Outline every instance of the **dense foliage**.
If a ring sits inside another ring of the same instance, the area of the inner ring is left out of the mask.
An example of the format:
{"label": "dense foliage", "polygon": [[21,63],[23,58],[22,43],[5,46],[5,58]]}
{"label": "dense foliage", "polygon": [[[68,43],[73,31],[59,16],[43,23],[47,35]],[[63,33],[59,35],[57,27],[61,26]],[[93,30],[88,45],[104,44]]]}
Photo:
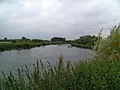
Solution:
{"label": "dense foliage", "polygon": [[80,38],[78,39],[76,39],[72,41],[67,41],[73,46],[82,48],[93,49],[95,43],[98,39],[98,37],[94,35],[83,35],[85,36],[80,36]]}
{"label": "dense foliage", "polygon": [[80,38],[75,40],[76,43],[81,44],[90,45],[94,45],[94,44],[97,40],[97,36],[93,35],[87,35],[83,36],[80,36]]}
{"label": "dense foliage", "polygon": [[55,37],[51,38],[51,41],[54,42],[65,42],[67,40],[65,38],[59,37]]}

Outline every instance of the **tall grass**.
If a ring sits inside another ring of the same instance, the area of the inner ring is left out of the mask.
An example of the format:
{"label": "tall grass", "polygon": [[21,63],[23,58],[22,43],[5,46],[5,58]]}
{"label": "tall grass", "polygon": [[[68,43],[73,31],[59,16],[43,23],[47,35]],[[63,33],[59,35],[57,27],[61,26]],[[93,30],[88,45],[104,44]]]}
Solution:
{"label": "tall grass", "polygon": [[3,75],[3,78],[0,79],[0,89],[3,90],[119,90],[120,86],[120,61],[109,60],[107,59],[101,60],[97,58],[90,62],[88,61],[81,61],[75,65],[72,65],[69,61],[65,64],[62,56],[60,56],[59,61],[56,66],[53,67],[49,62],[47,62],[48,64],[46,68],[43,63],[41,61],[37,61],[36,65],[33,64],[33,71],[29,70],[29,69],[26,64],[25,67],[25,69],[18,69],[18,73],[17,76],[14,76],[11,71],[10,73],[7,77],[2,71]]}
{"label": "tall grass", "polygon": [[116,26],[111,29],[110,35],[106,38],[102,38],[101,35],[101,31],[99,34],[99,38],[96,44],[96,50],[99,56],[112,58],[113,59],[120,60],[120,25]]}

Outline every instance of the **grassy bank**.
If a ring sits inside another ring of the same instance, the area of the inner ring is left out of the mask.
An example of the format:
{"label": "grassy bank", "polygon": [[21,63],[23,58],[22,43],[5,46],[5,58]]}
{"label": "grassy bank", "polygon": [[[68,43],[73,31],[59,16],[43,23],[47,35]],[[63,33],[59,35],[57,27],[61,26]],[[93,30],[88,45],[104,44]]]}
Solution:
{"label": "grassy bank", "polygon": [[47,45],[58,44],[64,44],[61,42],[20,42],[14,43],[8,42],[10,43],[0,43],[0,51],[10,50],[14,50],[18,49],[16,50],[23,49],[29,49],[34,47],[38,47]]}
{"label": "grassy bank", "polygon": [[31,43],[27,42],[25,43],[0,43],[0,51],[10,50],[21,49],[29,49],[33,47],[38,47],[42,45],[42,43]]}
{"label": "grassy bank", "polygon": [[[11,50],[16,50],[25,49],[29,49],[34,47],[38,47],[47,45],[51,45],[62,44],[66,44],[62,42],[38,42],[40,43],[36,42],[38,43],[32,42],[23,42],[17,43],[13,43],[9,42],[11,43],[0,43],[0,51]],[[73,46],[81,48],[92,49],[93,47],[93,45],[89,45],[77,44],[70,44]]]}

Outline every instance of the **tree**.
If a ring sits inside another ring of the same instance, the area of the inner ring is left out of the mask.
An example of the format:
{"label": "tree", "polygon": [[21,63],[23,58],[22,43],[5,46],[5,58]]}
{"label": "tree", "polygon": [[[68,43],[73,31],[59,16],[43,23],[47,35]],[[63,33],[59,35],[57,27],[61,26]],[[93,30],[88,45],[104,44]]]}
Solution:
{"label": "tree", "polygon": [[7,37],[6,38],[5,36],[4,41],[7,41]]}
{"label": "tree", "polygon": [[31,41],[31,39],[29,39],[23,36],[21,39],[21,41]]}
{"label": "tree", "polygon": [[26,36],[25,38],[23,35],[22,40],[26,40]]}
{"label": "tree", "polygon": [[97,40],[98,39],[95,35],[91,36],[93,35],[86,35],[84,36],[80,36],[80,38],[75,40],[76,43],[83,44],[94,45],[94,44]]}
{"label": "tree", "polygon": [[32,42],[42,42],[44,40],[38,39],[32,39]]}
{"label": "tree", "polygon": [[67,40],[65,38],[59,37],[54,37],[50,39],[52,40],[50,41],[56,42],[60,42],[58,41],[62,42],[65,42]]}

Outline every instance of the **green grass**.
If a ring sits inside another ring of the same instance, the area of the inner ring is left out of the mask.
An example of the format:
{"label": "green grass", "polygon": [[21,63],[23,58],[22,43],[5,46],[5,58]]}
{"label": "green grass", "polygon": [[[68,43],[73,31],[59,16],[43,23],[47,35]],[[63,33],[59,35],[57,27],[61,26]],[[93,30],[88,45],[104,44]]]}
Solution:
{"label": "green grass", "polygon": [[25,41],[27,42],[23,42],[11,43],[2,43],[1,41],[0,46],[0,51],[11,50],[15,50],[18,49],[16,50],[23,49],[29,49],[34,47],[38,47],[47,45],[56,44],[65,44],[61,42],[31,42]]}
{"label": "green grass", "polygon": [[10,50],[21,49],[29,49],[33,47],[38,47],[42,45],[42,43],[32,43],[26,42],[24,43],[0,43],[0,51]]}

